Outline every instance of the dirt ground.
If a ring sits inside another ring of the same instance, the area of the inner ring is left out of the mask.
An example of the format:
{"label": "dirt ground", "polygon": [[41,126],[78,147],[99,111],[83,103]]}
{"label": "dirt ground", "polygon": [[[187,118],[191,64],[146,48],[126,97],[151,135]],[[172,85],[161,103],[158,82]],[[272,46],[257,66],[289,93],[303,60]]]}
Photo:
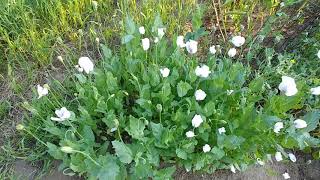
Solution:
{"label": "dirt ground", "polygon": [[[280,162],[282,163],[271,162],[263,166],[257,165],[251,168],[244,172],[238,172],[234,174],[226,170],[222,171],[218,171],[213,174],[206,174],[187,172],[183,169],[178,169],[174,176],[174,180],[282,180],[284,179],[282,175],[283,173],[288,172],[291,177],[290,180],[320,180],[320,160],[310,160],[310,155],[298,155],[296,163],[288,162]],[[39,173],[37,168],[29,165],[23,161],[17,161],[14,166],[15,176],[16,174],[17,179],[25,180],[29,180],[38,179],[37,174]],[[78,180],[83,179],[78,177],[72,177],[64,175],[55,168],[49,174],[39,179],[44,180]],[[58,165],[58,163],[55,164]]]}

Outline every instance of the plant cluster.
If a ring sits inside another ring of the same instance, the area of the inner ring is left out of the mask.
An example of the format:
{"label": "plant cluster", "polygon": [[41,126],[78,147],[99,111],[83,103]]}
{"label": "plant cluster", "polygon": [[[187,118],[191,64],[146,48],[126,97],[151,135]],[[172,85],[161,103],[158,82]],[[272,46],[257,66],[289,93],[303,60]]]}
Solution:
{"label": "plant cluster", "polygon": [[[207,59],[201,60],[196,56],[199,39],[197,32],[189,33],[185,36],[176,36],[172,42],[166,38],[166,28],[157,16],[152,27],[137,26],[131,18],[125,20],[125,33],[122,38],[122,46],[118,53],[114,53],[104,44],[99,45],[104,58],[99,62],[94,62],[87,57],[81,57],[73,70],[75,74],[68,83],[57,87],[50,85],[37,86],[38,98],[24,105],[31,113],[30,120],[24,125],[17,125],[18,129],[34,137],[46,147],[48,153],[54,158],[62,161],[60,168],[67,173],[71,171],[92,179],[148,179],[171,179],[177,165],[189,171],[203,171],[212,173],[219,169],[229,169],[233,172],[245,170],[249,166],[256,163],[262,165],[273,157],[278,161],[289,159],[295,163],[296,158],[291,150],[296,149],[303,150],[312,147],[319,147],[320,140],[311,136],[310,132],[317,128],[320,116],[320,110],[309,108],[320,93],[320,87],[310,86],[302,79],[296,80],[286,74],[275,74],[272,80],[262,74],[258,76],[251,67],[236,60],[242,58],[236,55],[245,43],[245,37],[234,36],[230,41],[234,47],[225,52],[228,56],[223,55],[223,48],[216,49],[216,45],[208,49]],[[62,95],[66,89],[69,95]],[[286,172],[283,177],[289,177]],[[42,132],[42,137],[37,136]]]}

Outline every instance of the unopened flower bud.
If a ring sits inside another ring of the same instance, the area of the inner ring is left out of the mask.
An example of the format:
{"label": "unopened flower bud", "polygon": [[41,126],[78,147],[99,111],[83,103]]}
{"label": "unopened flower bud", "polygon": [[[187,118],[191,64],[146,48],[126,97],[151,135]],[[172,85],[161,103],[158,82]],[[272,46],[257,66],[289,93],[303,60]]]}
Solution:
{"label": "unopened flower bud", "polygon": [[67,146],[63,146],[62,148],[61,146],[61,151],[67,153],[73,153],[74,151],[72,147]]}
{"label": "unopened flower bud", "polygon": [[16,129],[20,131],[20,130],[24,130],[25,127],[23,126],[25,125],[19,124],[16,126]]}

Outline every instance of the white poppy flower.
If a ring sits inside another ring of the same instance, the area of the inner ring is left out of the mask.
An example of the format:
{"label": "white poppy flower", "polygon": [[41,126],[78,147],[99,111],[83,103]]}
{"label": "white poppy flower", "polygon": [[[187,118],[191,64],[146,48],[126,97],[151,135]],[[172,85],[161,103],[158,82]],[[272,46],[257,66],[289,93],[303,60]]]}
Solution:
{"label": "white poppy flower", "polygon": [[233,57],[236,55],[237,51],[235,48],[231,48],[230,50],[229,48],[228,55],[228,56],[232,58]]}
{"label": "white poppy flower", "polygon": [[278,89],[282,92],[287,96],[291,96],[295,95],[298,91],[297,87],[296,86],[295,80],[293,78],[286,76],[282,76],[282,82],[279,84]]}
{"label": "white poppy flower", "polygon": [[282,161],[283,160],[281,152],[277,152],[276,151],[275,156],[276,161]]}
{"label": "white poppy flower", "polygon": [[193,131],[189,131],[187,132],[186,133],[186,137],[191,138],[195,136],[194,132]]}
{"label": "white poppy flower", "polygon": [[209,49],[209,50],[211,54],[215,54],[217,52],[215,48],[215,46],[211,46]]}
{"label": "white poppy flower", "polygon": [[282,174],[285,180],[286,179],[290,179],[290,175],[286,172],[287,173]]}
{"label": "white poppy flower", "polygon": [[206,95],[206,93],[202,90],[200,89],[195,92],[195,97],[197,101],[201,101],[205,99]]}
{"label": "white poppy flower", "polygon": [[158,28],[158,35],[160,39],[164,36],[165,32],[164,33],[165,29],[166,28]]}
{"label": "white poppy flower", "polygon": [[48,89],[45,84],[43,87],[41,85],[37,85],[37,87],[38,99],[39,99],[44,96],[48,94]]}
{"label": "white poppy flower", "polygon": [[178,36],[176,42],[176,43],[179,48],[183,48],[187,45],[184,43],[184,36]]}
{"label": "white poppy flower", "polygon": [[230,166],[230,169],[232,173],[236,173],[236,170],[233,164]]}
{"label": "white poppy flower", "polygon": [[96,1],[92,1],[92,5],[95,11],[96,9],[97,11],[98,6],[98,2]]}
{"label": "white poppy flower", "polygon": [[86,72],[88,75],[92,70],[93,72],[94,66],[94,65],[92,61],[87,57],[80,57],[78,61],[78,66],[79,64],[80,68],[83,68],[84,72]]}
{"label": "white poppy flower", "polygon": [[162,76],[163,78],[164,76],[164,78],[169,76],[170,72],[170,69],[166,68],[162,68],[161,70],[160,68],[160,72]]}
{"label": "white poppy flower", "polygon": [[64,107],[60,108],[62,109],[58,109],[55,111],[55,115],[56,113],[57,117],[51,117],[51,120],[58,121],[63,121],[70,118],[71,116],[71,112],[69,111]]}
{"label": "white poppy flower", "polygon": [[294,124],[295,128],[299,129],[307,127],[307,125],[306,121],[305,121],[301,119],[298,119],[294,121]]}
{"label": "white poppy flower", "polygon": [[148,38],[144,38],[143,40],[142,38],[142,44],[143,50],[147,51],[149,49],[150,45],[150,40]]}
{"label": "white poppy flower", "polygon": [[186,42],[186,50],[191,54],[195,54],[197,51],[197,46],[198,42],[193,40],[188,40],[190,41]]}
{"label": "white poppy flower", "polygon": [[280,4],[280,7],[284,7],[285,5],[284,1],[283,3],[282,1]]}
{"label": "white poppy flower", "polygon": [[197,128],[198,127],[200,126],[203,121],[202,117],[199,115],[197,114],[193,117],[192,122],[192,126]]}
{"label": "white poppy flower", "polygon": [[144,33],[145,35],[145,30],[144,26],[140,26],[142,27],[139,27],[139,33],[143,35]]}
{"label": "white poppy flower", "polygon": [[295,155],[291,153],[288,154],[290,160],[293,162],[297,162],[295,161],[297,160]]}
{"label": "white poppy flower", "polygon": [[259,158],[257,158],[257,163],[262,166],[266,165],[264,164],[266,163]]}
{"label": "white poppy flower", "polygon": [[159,38],[157,37],[154,38],[154,43],[158,43],[159,42]]}
{"label": "white poppy flower", "polygon": [[202,65],[201,67],[199,66],[196,67],[195,72],[196,76],[203,77],[203,78],[207,78],[211,72],[209,69],[210,68],[206,65]]}
{"label": "white poppy flower", "polygon": [[211,149],[210,145],[206,144],[203,146],[203,152],[206,153],[210,151]]}
{"label": "white poppy flower", "polygon": [[284,128],[283,122],[278,122],[276,123],[275,123],[274,127],[274,131],[275,133],[279,133],[282,128]]}
{"label": "white poppy flower", "polygon": [[218,133],[221,134],[225,133],[226,132],[225,127],[222,127],[218,129]]}
{"label": "white poppy flower", "polygon": [[63,62],[63,60],[62,56],[57,56],[57,59],[61,62]]}
{"label": "white poppy flower", "polygon": [[96,36],[95,41],[99,44],[100,43],[100,39],[97,37]]}
{"label": "white poppy flower", "polygon": [[79,72],[83,72],[83,67],[82,69],[79,65],[75,65],[75,67],[78,71]]}
{"label": "white poppy flower", "polygon": [[318,58],[320,58],[320,49],[317,54]]}
{"label": "white poppy flower", "polygon": [[245,42],[245,38],[241,36],[234,36],[231,41],[232,42],[234,46],[239,47],[241,47]]}
{"label": "white poppy flower", "polygon": [[310,89],[311,93],[311,94],[316,95],[320,95],[320,86],[313,88]]}
{"label": "white poppy flower", "polygon": [[234,91],[235,90],[227,90],[227,95],[231,95]]}

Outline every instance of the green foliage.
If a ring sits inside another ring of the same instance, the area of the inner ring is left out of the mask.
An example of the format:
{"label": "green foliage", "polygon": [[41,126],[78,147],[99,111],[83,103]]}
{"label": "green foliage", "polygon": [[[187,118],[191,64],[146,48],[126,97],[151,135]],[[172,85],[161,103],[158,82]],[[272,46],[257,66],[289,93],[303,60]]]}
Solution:
{"label": "green foliage", "polygon": [[[266,159],[268,154],[273,154],[277,151],[283,152],[285,148],[297,148],[302,150],[311,147],[319,147],[319,140],[309,134],[317,128],[320,116],[318,110],[303,109],[313,104],[308,102],[310,96],[309,87],[303,79],[297,79],[298,93],[293,96],[286,96],[275,89],[281,81],[281,74],[276,74],[269,80],[269,74],[255,75],[251,67],[240,62],[236,62],[220,54],[207,56],[205,63],[200,63],[197,58],[188,54],[184,50],[177,47],[173,49],[170,42],[165,38],[160,39],[158,43],[151,43],[151,48],[144,52],[141,45],[141,37],[135,24],[132,19],[127,18],[125,33],[123,37],[133,36],[131,40],[122,45],[120,53],[113,52],[103,44],[99,45],[105,57],[95,65],[94,72],[89,74],[75,73],[76,79],[68,83],[75,96],[69,97],[67,102],[65,98],[54,98],[51,94],[36,100],[31,104],[25,103],[25,107],[35,116],[27,123],[26,131],[35,134],[42,129],[49,133],[42,138],[52,158],[63,160],[63,167],[68,168],[91,179],[124,179],[128,177],[135,179],[141,178],[170,179],[175,170],[175,166],[159,169],[160,159],[168,166],[173,162],[189,170],[206,172],[211,173],[218,169],[227,169],[232,165],[241,170],[254,163],[257,158]],[[70,118],[61,122],[54,122],[49,118],[55,116],[53,111],[64,105],[72,112]],[[208,65],[211,72],[207,78],[197,77],[195,71],[196,67],[204,64]],[[293,121],[298,118],[304,119],[308,126],[302,129],[295,128]],[[198,128],[192,127],[192,118],[197,114],[201,115],[203,121]],[[196,101],[195,92],[198,88],[207,93],[205,99],[201,101]],[[280,121],[286,126],[277,135],[274,131],[274,124]],[[145,29],[158,29],[160,20],[156,18],[152,26]],[[162,75],[160,70],[165,67],[169,68],[170,72],[168,77]],[[208,152],[204,152],[202,148],[207,143],[212,149]],[[189,131],[194,131],[195,137],[189,137],[185,135]],[[147,31],[146,37],[153,37],[155,33]],[[66,153],[59,147],[72,148]],[[219,132],[223,126],[227,132]],[[304,111],[296,115],[294,111]],[[57,99],[60,103],[51,103]]]}

